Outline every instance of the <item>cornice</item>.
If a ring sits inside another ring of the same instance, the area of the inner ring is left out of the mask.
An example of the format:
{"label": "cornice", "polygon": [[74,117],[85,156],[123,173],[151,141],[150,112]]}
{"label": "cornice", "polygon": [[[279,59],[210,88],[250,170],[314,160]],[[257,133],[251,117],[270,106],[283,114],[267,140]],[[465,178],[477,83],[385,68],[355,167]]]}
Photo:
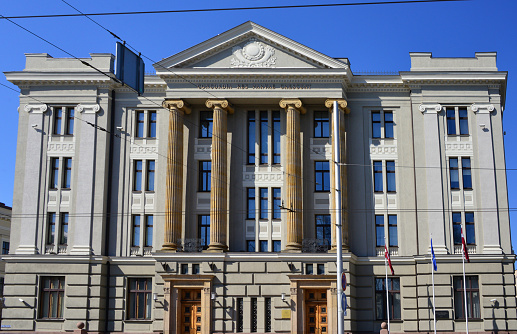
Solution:
{"label": "cornice", "polygon": [[[97,85],[109,83],[116,84],[115,80],[99,73],[79,72],[29,72],[20,71],[16,72],[5,72],[6,79],[17,86],[30,85],[28,86],[41,85]],[[108,74],[114,78],[114,74],[110,73]]]}
{"label": "cornice", "polygon": [[500,71],[496,72],[480,71],[456,72],[441,72],[427,71],[425,72],[400,72],[400,76],[404,83],[409,84],[435,84],[439,85],[448,84],[467,84],[471,85],[480,84],[486,85],[491,84],[505,82],[507,81],[507,72]]}

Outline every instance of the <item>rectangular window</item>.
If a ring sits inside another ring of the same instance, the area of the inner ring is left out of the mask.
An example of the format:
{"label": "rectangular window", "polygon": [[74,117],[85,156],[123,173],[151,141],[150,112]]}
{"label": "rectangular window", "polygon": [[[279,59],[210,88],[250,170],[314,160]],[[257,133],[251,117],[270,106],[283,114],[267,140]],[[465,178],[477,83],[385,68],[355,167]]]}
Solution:
{"label": "rectangular window", "polygon": [[273,240],[273,252],[281,252],[281,241],[279,240]]}
{"label": "rectangular window", "polygon": [[453,233],[453,241],[455,245],[460,245],[462,244],[461,239],[461,225],[462,227],[461,220],[461,213],[459,212],[454,212],[452,213]]}
{"label": "rectangular window", "polygon": [[199,161],[199,191],[202,192],[210,192],[211,190],[211,161]]}
{"label": "rectangular window", "polygon": [[183,263],[182,265],[181,263],[181,274],[185,275],[188,274],[188,264]]}
{"label": "rectangular window", "polygon": [[136,126],[135,137],[139,138],[143,138],[144,136],[144,122],[145,116],[144,111],[136,111]]}
{"label": "rectangular window", "polygon": [[394,130],[393,113],[390,111],[386,111],[388,112],[384,112],[384,126],[385,138],[394,138]]}
{"label": "rectangular window", "polygon": [[155,161],[153,160],[149,160],[147,161],[146,180],[146,190],[149,191],[154,191],[155,187]]}
{"label": "rectangular window", "polygon": [[281,133],[280,124],[280,112],[278,111],[272,111],[273,124],[272,135],[273,142],[272,146],[273,150],[273,164],[280,164],[281,160],[280,153],[281,149],[280,144],[280,137]]}
{"label": "rectangular window", "polygon": [[465,212],[465,228],[466,234],[465,236],[466,240],[466,244],[470,245],[474,245],[476,244],[475,239],[475,234],[474,217],[474,213],[472,212]]}
{"label": "rectangular window", "polygon": [[60,230],[60,245],[67,245],[68,241],[68,235],[69,217],[69,213],[61,213]]}
{"label": "rectangular window", "polygon": [[325,269],[324,264],[320,263],[318,264],[317,265],[317,274],[320,275],[324,275],[325,273]]}
{"label": "rectangular window", "polygon": [[136,191],[141,191],[142,189],[142,179],[143,165],[142,160],[135,160],[134,163],[134,178],[133,182],[134,182],[133,186],[133,190]]}
{"label": "rectangular window", "polygon": [[67,110],[66,117],[66,121],[65,134],[68,135],[73,135],[74,131],[75,110],[74,108],[68,108]]}
{"label": "rectangular window", "polygon": [[213,112],[211,111],[201,111],[200,114],[200,138],[212,138],[213,126]]}
{"label": "rectangular window", "polygon": [[386,161],[386,170],[387,176],[386,174],[387,191],[390,192],[395,192],[396,190],[395,166],[395,161]]}
{"label": "rectangular window", "polygon": [[374,191],[377,192],[382,192],[383,190],[383,182],[382,161],[375,161],[373,162],[374,182]]}
{"label": "rectangular window", "polygon": [[257,309],[258,311],[257,304],[257,298],[251,298],[251,326],[250,331],[253,332],[257,332]]}
{"label": "rectangular window", "polygon": [[243,298],[237,298],[236,301],[237,314],[236,325],[236,332],[243,332],[243,317]]}
{"label": "rectangular window", "polygon": [[281,219],[281,188],[272,188],[273,196],[273,219]]}
{"label": "rectangular window", "polygon": [[268,219],[268,188],[259,188],[260,198],[260,219]]}
{"label": "rectangular window", "polygon": [[398,247],[398,243],[397,224],[397,215],[388,215],[388,226],[389,246],[392,247]]}
{"label": "rectangular window", "polygon": [[381,138],[381,117],[380,112],[376,111],[377,112],[372,112],[371,117],[372,115],[372,138]]}
{"label": "rectangular window", "polygon": [[248,160],[247,164],[255,164],[255,145],[256,141],[255,136],[256,128],[255,115],[255,111],[248,111]]}
{"label": "rectangular window", "polygon": [[316,239],[321,240],[330,248],[331,242],[331,215],[316,215]]}
{"label": "rectangular window", "polygon": [[456,124],[455,109],[454,107],[450,108],[446,108],[447,129],[447,134],[450,135],[456,135]]}
{"label": "rectangular window", "polygon": [[255,219],[256,215],[255,198],[255,188],[247,188],[247,219]]}
{"label": "rectangular window", "polygon": [[146,220],[146,224],[144,240],[144,247],[152,247],[153,245],[153,234],[154,220],[154,216],[152,215],[147,215],[145,216]]}
{"label": "rectangular window", "polygon": [[263,164],[267,164],[268,162],[268,111],[260,111],[260,163]]}
{"label": "rectangular window", "polygon": [[2,248],[2,254],[4,255],[9,254],[10,243],[5,241],[3,241]]}
{"label": "rectangular window", "polygon": [[140,215],[133,215],[132,218],[132,232],[133,230],[132,237],[132,247],[139,247],[140,245],[140,237],[141,219]]}
{"label": "rectangular window", "polygon": [[260,252],[268,252],[268,241],[266,240],[261,240],[259,241],[260,245]]}
{"label": "rectangular window", "polygon": [[256,250],[255,244],[255,240],[247,240],[247,252],[255,252]]}
{"label": "rectangular window", "polygon": [[151,319],[152,299],[152,278],[129,278],[129,302],[128,319],[142,320],[147,319]]}
{"label": "rectangular window", "polygon": [[148,133],[147,137],[152,138],[156,138],[157,120],[157,112],[155,111],[150,111],[148,115],[149,119],[148,129]]}
{"label": "rectangular window", "polygon": [[[400,278],[388,278],[388,293],[389,315],[391,320],[401,320],[401,307],[400,284]],[[387,320],[387,315],[386,288],[386,282],[385,278],[376,278],[376,283],[375,287],[376,293],[376,316],[377,320]]]}
{"label": "rectangular window", "polygon": [[210,215],[200,215],[199,217],[198,215],[199,233],[199,237],[201,240],[201,245],[203,249],[207,249],[210,243]]}
{"label": "rectangular window", "polygon": [[200,265],[195,263],[196,264],[192,264],[192,274],[195,275],[199,274],[200,272]]}
{"label": "rectangular window", "polygon": [[50,161],[50,189],[56,189],[58,188],[59,168],[59,158],[51,158]]}
{"label": "rectangular window", "polygon": [[63,108],[54,108],[54,125],[53,134],[60,135],[62,134],[62,124],[63,112]]}
{"label": "rectangular window", "polygon": [[480,319],[480,304],[479,291],[478,276],[465,276],[465,286],[464,288],[463,277],[458,275],[457,277],[453,277],[454,291],[455,319],[465,319],[465,291],[467,296],[467,305],[468,319]]}
{"label": "rectangular window", "polygon": [[271,299],[270,297],[266,297],[265,300],[265,332],[271,332],[272,318],[272,308]]}
{"label": "rectangular window", "polygon": [[63,319],[64,301],[64,277],[42,277],[41,280],[40,305],[40,310],[39,315],[40,319]]}
{"label": "rectangular window", "polygon": [[376,236],[376,245],[377,247],[381,247],[385,245],[385,241],[384,237],[385,233],[384,228],[384,215],[375,215]]}
{"label": "rectangular window", "polygon": [[466,106],[461,108],[459,108],[459,125],[460,135],[467,135],[469,134],[468,125],[468,115]]}
{"label": "rectangular window", "polygon": [[54,245],[55,240],[56,224],[56,213],[48,213],[48,217],[47,218],[48,222],[47,233],[47,245]]}
{"label": "rectangular window", "polygon": [[462,174],[463,188],[466,189],[472,189],[472,182],[471,169],[471,165],[470,158],[463,158],[461,159],[462,163]]}
{"label": "rectangular window", "polygon": [[63,158],[63,166],[64,168],[63,173],[62,188],[66,189],[70,189],[71,185],[71,181],[72,163],[72,158]]}
{"label": "rectangular window", "polygon": [[458,159],[456,158],[450,158],[449,161],[450,181],[451,190],[452,189],[458,189],[460,188],[459,183],[459,174]]}
{"label": "rectangular window", "polygon": [[317,138],[328,138],[329,136],[329,112],[327,111],[315,111],[314,114],[314,137]]}
{"label": "rectangular window", "polygon": [[306,264],[306,268],[305,273],[307,275],[312,275],[313,273],[313,264]]}
{"label": "rectangular window", "polygon": [[330,190],[330,168],[329,161],[316,161],[315,164],[315,180],[316,182],[315,187],[315,191],[318,192],[329,192]]}

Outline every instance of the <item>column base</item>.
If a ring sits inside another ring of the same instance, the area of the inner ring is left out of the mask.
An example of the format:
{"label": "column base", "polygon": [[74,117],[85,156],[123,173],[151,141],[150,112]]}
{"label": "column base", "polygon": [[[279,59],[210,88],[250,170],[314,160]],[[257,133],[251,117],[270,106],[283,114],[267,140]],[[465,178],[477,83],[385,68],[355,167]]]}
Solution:
{"label": "column base", "polygon": [[159,250],[159,252],[167,252],[171,253],[172,252],[176,252],[178,251],[178,247],[177,244],[173,243],[166,243],[162,245],[162,249]]}
{"label": "column base", "polygon": [[[335,246],[331,246],[333,247],[327,252],[330,253],[337,253],[337,249],[339,249]],[[350,249],[347,247],[343,246],[342,249],[342,253],[350,253]]]}
{"label": "column base", "polygon": [[285,246],[287,247],[281,252],[288,253],[301,253],[302,251],[302,245],[297,243],[292,243]]}
{"label": "column base", "polygon": [[228,247],[227,246],[223,244],[218,243],[216,244],[210,244],[208,247],[208,249],[203,251],[203,252],[212,253],[222,253],[228,251]]}

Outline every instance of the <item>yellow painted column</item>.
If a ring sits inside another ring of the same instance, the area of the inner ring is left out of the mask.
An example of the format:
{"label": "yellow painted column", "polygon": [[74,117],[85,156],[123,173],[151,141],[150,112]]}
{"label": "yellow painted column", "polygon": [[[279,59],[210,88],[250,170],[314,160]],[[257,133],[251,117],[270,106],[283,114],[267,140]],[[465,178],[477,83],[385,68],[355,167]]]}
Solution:
{"label": "yellow painted column", "polygon": [[[340,140],[340,159],[342,164],[346,163],[346,143],[345,114],[349,114],[350,111],[347,107],[347,101],[343,99],[327,99],[325,102],[325,106],[329,108],[330,118],[330,129],[332,145],[332,155],[334,158],[335,146],[335,141]],[[341,174],[341,183],[340,187],[342,192],[341,196],[342,202],[341,204],[342,216],[342,250],[349,250],[348,205],[347,174],[346,165],[341,165],[338,169]],[[336,165],[332,160],[330,164],[331,194],[331,201],[330,205],[332,226],[331,231],[332,235],[331,250],[335,252],[337,247],[336,242],[336,207],[337,209],[335,191],[336,187],[335,182]],[[339,138],[333,138],[332,134],[333,122],[332,124],[333,102],[338,101],[338,109],[340,113]]]}
{"label": "yellow painted column", "polygon": [[286,191],[285,200],[285,206],[287,210],[286,228],[287,228],[287,240],[284,250],[286,252],[301,252],[302,248],[303,231],[302,214],[302,195],[301,152],[300,125],[300,114],[306,112],[302,106],[302,102],[298,99],[284,99],[280,101],[280,107],[286,110],[287,115],[286,120],[286,172],[285,187]]}
{"label": "yellow painted column", "polygon": [[209,252],[223,252],[228,249],[227,242],[227,219],[228,215],[227,210],[228,197],[227,186],[228,182],[227,175],[227,113],[234,113],[227,100],[206,100],[206,107],[213,109],[213,123],[212,144],[211,153],[212,157],[211,162],[211,183],[210,206],[210,243],[207,250]]}
{"label": "yellow painted column", "polygon": [[176,251],[180,246],[179,241],[181,237],[182,222],[183,172],[184,163],[183,162],[183,118],[185,114],[189,114],[190,110],[182,100],[165,100],[161,105],[169,110],[168,146],[167,157],[166,184],[166,202],[164,234],[164,243],[162,246],[162,251]]}

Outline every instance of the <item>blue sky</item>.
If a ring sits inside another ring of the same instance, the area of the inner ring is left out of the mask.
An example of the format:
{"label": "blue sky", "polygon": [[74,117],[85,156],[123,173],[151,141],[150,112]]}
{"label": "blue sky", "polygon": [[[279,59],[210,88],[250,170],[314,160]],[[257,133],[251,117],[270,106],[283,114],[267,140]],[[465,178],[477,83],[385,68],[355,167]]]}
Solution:
{"label": "blue sky", "polygon": [[[517,4],[516,0],[472,0],[468,1],[410,4],[349,6],[339,7],[259,10],[141,15],[103,16],[93,17],[96,21],[115,33],[146,56],[158,61],[250,20],[329,56],[350,59],[352,71],[407,71],[410,67],[409,52],[432,52],[434,57],[473,57],[475,52],[498,51],[498,69],[509,73],[504,123],[507,168],[516,169],[507,172],[510,209],[517,208],[517,157],[514,147],[517,142],[517,130],[511,127],[516,124],[517,116],[514,110],[517,103],[515,75],[517,71],[517,45],[515,41]],[[77,57],[89,57],[89,53],[115,53],[115,38],[85,17],[62,18],[16,19],[17,23],[36,33]],[[160,0],[148,1],[127,0],[121,1],[92,0],[88,1],[66,0],[85,13],[100,12],[136,11],[242,7],[323,3],[315,0],[281,1],[164,1]],[[3,144],[0,172],[0,201],[12,206],[13,181],[14,177],[19,98],[15,92],[0,86],[0,99],[3,105],[0,126],[0,139]],[[69,57],[64,53],[5,20],[0,20],[0,31],[3,49],[0,53],[0,68],[1,72],[23,70],[25,63],[24,53],[48,53],[54,57]],[[61,0],[36,1],[3,1],[0,14],[6,16],[77,13]],[[511,212],[513,246],[517,249],[517,213]],[[0,75],[0,83],[18,89],[5,80],[5,76]],[[146,61],[146,68],[151,69],[151,62]],[[344,0],[328,2],[333,3],[351,2]]]}

